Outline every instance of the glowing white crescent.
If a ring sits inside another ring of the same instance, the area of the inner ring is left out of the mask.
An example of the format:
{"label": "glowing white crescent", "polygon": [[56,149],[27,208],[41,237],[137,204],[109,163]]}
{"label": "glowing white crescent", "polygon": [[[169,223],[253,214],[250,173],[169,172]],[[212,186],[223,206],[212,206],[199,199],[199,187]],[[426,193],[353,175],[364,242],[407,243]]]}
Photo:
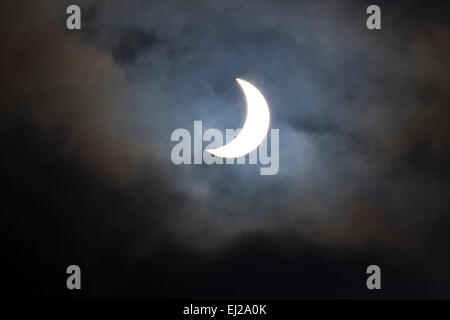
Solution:
{"label": "glowing white crescent", "polygon": [[216,156],[227,158],[235,158],[243,156],[251,152],[261,144],[266,136],[269,127],[270,119],[270,112],[266,101],[264,97],[258,89],[250,83],[241,79],[236,79],[243,91],[247,102],[247,115],[246,120],[242,129],[235,139],[223,146],[215,149],[207,149],[208,152]]}

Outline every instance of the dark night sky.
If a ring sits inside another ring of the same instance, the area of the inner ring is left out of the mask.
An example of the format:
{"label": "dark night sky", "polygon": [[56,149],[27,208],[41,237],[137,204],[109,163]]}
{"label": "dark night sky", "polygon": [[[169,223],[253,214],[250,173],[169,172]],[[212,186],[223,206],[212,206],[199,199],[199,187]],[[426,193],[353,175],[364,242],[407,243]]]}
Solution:
{"label": "dark night sky", "polygon": [[[2,289],[8,297],[164,298],[450,298],[450,127],[450,54],[448,4],[429,1],[376,1],[382,10],[382,31],[368,31],[365,25],[367,1],[141,1],[76,1],[82,10],[82,31],[66,30],[66,7],[74,1],[42,1],[25,4],[7,0],[1,2],[1,85],[2,95],[0,125],[2,195],[1,199]],[[204,127],[235,128],[243,125],[245,100],[234,78],[247,79],[263,91],[271,108],[271,127],[280,129],[280,172],[275,176],[260,176],[257,166],[175,166],[170,160],[170,133],[177,128],[192,129],[194,120],[203,120]],[[65,289],[66,266],[78,263],[83,271],[83,290],[76,294]],[[379,264],[382,271],[382,291],[370,292],[365,287],[367,265]]]}

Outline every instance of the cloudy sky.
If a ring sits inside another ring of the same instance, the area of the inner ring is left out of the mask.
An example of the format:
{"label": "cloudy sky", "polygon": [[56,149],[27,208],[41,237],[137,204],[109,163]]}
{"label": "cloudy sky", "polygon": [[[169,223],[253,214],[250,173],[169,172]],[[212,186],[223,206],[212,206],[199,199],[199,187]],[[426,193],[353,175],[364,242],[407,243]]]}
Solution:
{"label": "cloudy sky", "polygon": [[[1,240],[2,244],[3,291],[12,297],[67,297],[65,268],[72,263],[82,267],[83,291],[76,296],[94,298],[450,298],[450,184],[450,75],[449,14],[444,2],[414,1],[396,2],[378,1],[382,14],[382,31],[370,31],[365,27],[368,1],[217,1],[183,0],[151,1],[78,1],[82,14],[82,31],[69,31],[66,27],[66,7],[74,2],[54,0],[27,4],[2,0],[1,40],[2,99],[0,120],[2,200]],[[204,128],[240,128],[245,120],[245,100],[235,80],[238,76],[251,82],[263,92],[271,109],[271,127],[280,129],[280,170],[276,176],[260,176],[258,166],[174,165],[170,160],[172,131],[177,128],[193,129],[193,120],[202,120]],[[382,291],[370,292],[365,287],[367,265],[378,264],[382,271]]]}

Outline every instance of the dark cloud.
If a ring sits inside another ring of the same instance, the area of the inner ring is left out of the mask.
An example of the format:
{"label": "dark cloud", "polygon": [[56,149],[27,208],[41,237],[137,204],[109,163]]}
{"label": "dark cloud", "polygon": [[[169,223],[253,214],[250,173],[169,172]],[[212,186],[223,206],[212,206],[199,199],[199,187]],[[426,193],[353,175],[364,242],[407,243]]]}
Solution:
{"label": "dark cloud", "polygon": [[131,29],[124,32],[121,32],[121,36],[118,42],[117,46],[113,52],[113,56],[119,61],[125,62],[134,60],[138,56],[141,51],[151,50],[153,46],[157,43],[157,39],[155,35],[150,33],[146,33],[138,29]]}
{"label": "dark cloud", "polygon": [[[365,4],[350,1],[310,3],[299,1],[189,1],[146,2],[137,0],[115,5],[107,1],[81,1],[84,29],[72,33],[65,29],[65,7],[70,3],[47,1],[25,7],[6,0],[1,6],[10,13],[3,22],[1,134],[2,155],[2,238],[7,292],[13,297],[64,297],[65,265],[80,264],[86,277],[83,297],[164,298],[348,298],[369,297],[398,298],[449,297],[450,287],[448,250],[450,241],[446,231],[450,209],[448,120],[450,115],[448,23],[443,14],[445,5],[413,1],[403,5],[382,2],[383,31],[368,31],[365,27]],[[174,166],[170,160],[170,133],[178,127],[192,130],[193,120],[203,120],[204,127],[234,128],[243,123],[243,98],[234,80],[238,76],[250,80],[265,93],[271,108],[273,128],[280,128],[280,172],[274,176],[260,176],[257,166]],[[382,265],[384,289],[378,297],[364,289],[366,266],[373,263]]]}

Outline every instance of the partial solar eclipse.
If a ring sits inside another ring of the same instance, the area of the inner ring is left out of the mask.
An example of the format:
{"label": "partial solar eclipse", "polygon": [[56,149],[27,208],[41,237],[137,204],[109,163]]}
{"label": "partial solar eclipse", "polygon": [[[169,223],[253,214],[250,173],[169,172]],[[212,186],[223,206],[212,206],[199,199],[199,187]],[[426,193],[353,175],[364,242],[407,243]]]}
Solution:
{"label": "partial solar eclipse", "polygon": [[267,134],[270,122],[270,112],[266,100],[260,91],[252,84],[244,80],[237,78],[237,81],[241,87],[246,98],[247,106],[247,115],[246,120],[242,129],[235,139],[223,146],[213,149],[205,149],[210,153],[216,156],[224,158],[235,158],[243,156],[255,150],[264,140]]}

